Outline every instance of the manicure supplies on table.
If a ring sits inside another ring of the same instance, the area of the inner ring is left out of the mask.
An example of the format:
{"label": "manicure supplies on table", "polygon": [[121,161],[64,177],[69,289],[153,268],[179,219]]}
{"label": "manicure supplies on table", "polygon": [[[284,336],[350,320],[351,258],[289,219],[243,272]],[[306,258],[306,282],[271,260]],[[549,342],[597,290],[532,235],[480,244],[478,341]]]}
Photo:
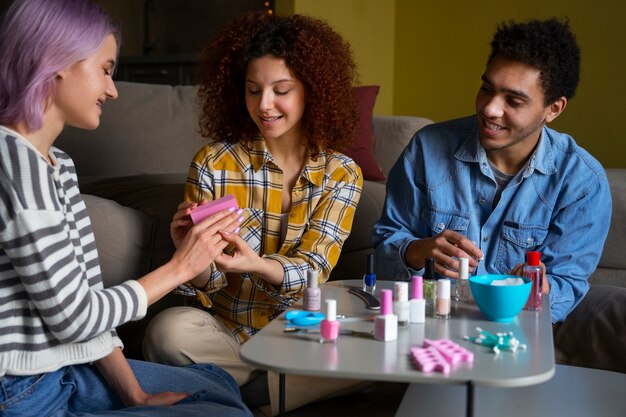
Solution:
{"label": "manicure supplies on table", "polygon": [[[285,327],[284,333],[305,334],[320,334],[320,328],[313,328],[291,327]],[[362,337],[366,337],[370,338],[373,337],[373,333],[371,332],[358,331],[349,329],[339,329],[338,335],[342,335]]]}

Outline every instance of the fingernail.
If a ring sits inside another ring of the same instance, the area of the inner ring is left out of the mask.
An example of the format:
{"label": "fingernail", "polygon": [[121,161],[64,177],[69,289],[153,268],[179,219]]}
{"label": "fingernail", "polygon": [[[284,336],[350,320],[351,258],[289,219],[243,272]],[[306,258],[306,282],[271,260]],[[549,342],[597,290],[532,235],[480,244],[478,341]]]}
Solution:
{"label": "fingernail", "polygon": [[226,236],[230,236],[230,233],[227,231],[222,231],[222,234]]}
{"label": "fingernail", "polygon": [[237,210],[237,214],[239,215],[243,213],[243,208],[242,210],[241,208]]}
{"label": "fingernail", "polygon": [[237,227],[233,232],[234,234],[238,234],[240,230],[240,227]]}
{"label": "fingernail", "polygon": [[244,217],[242,216],[237,219],[238,222],[242,222],[244,219]]}
{"label": "fingernail", "polygon": [[231,207],[227,209],[229,210],[227,211],[231,212],[235,211],[235,207]]}

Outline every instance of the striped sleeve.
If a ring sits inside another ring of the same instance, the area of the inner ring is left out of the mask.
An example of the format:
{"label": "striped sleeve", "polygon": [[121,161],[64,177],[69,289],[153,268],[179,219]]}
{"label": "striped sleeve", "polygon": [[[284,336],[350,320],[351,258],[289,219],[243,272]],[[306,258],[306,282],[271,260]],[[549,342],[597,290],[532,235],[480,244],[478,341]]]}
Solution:
{"label": "striped sleeve", "polygon": [[14,238],[3,240],[2,245],[6,255],[10,260],[19,279],[19,283],[34,305],[51,333],[62,343],[68,343],[86,340],[128,321],[145,315],[147,301],[145,293],[139,284],[133,281],[107,289],[92,289],[84,278],[84,271],[77,261],[71,244],[62,224],[62,217],[58,212],[25,210],[17,214],[14,220],[8,224],[3,234]]}

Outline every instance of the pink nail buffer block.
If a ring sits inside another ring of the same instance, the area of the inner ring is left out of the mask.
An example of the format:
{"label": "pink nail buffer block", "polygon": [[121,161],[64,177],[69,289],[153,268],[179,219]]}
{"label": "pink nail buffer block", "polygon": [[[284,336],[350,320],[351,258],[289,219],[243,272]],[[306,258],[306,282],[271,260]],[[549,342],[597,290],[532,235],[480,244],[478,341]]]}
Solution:
{"label": "pink nail buffer block", "polygon": [[210,201],[204,205],[198,206],[191,211],[190,215],[192,220],[195,225],[207,217],[212,215],[220,211],[228,209],[232,207],[238,209],[239,207],[235,198],[232,194],[230,194],[216,200]]}

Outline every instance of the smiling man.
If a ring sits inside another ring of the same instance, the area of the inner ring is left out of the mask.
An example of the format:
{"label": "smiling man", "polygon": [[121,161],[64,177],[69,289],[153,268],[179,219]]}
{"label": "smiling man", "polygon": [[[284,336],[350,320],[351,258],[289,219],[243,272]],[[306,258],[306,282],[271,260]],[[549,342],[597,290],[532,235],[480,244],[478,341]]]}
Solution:
{"label": "smiling man", "polygon": [[387,195],[382,217],[374,228],[373,239],[376,250],[378,275],[393,279],[401,279],[424,268],[426,258],[435,258],[437,274],[454,279],[458,277],[459,257],[469,257],[471,271],[478,274],[518,272],[527,251],[540,251],[545,268],[544,291],[549,297],[553,322],[563,321],[589,291],[588,278],[597,266],[609,227],[611,212],[611,197],[605,172],[601,165],[568,135],[554,131],[546,126],[561,114],[575,93],[579,78],[580,50],[567,22],[551,19],[524,23],[507,22],[500,25],[491,43],[492,48],[476,99],[476,115],[428,126],[416,133],[390,173],[387,184]]}

